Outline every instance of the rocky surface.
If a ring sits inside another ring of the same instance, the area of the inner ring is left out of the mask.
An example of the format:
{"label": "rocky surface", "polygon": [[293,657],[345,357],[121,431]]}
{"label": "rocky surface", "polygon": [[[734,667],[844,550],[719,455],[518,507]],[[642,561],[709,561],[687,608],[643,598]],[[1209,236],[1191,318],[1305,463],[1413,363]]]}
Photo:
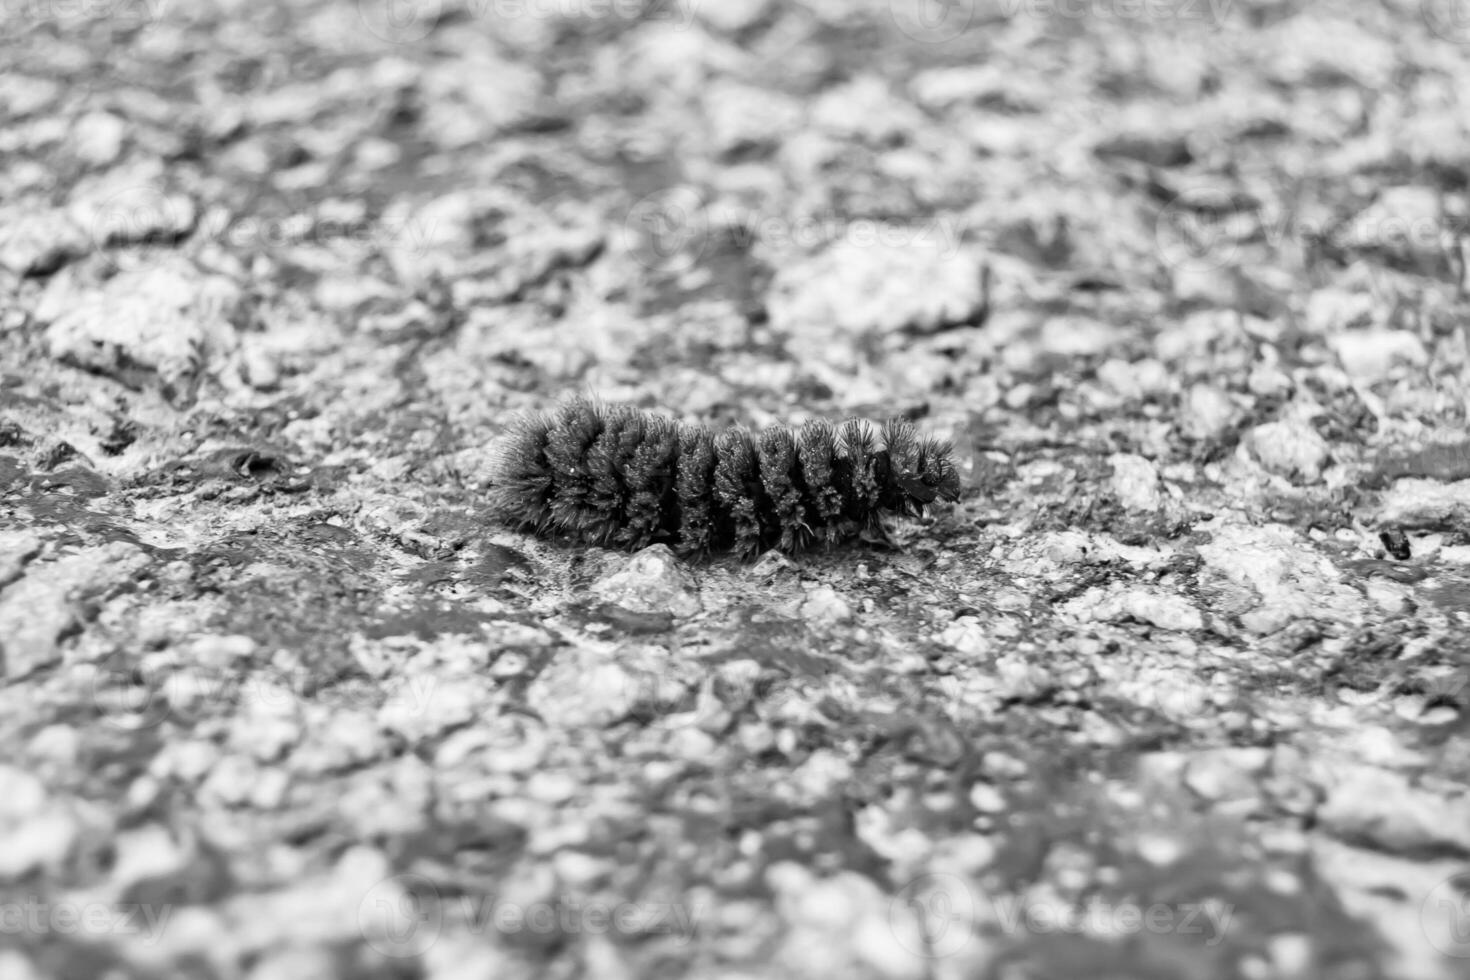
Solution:
{"label": "rocky surface", "polygon": [[[1465,225],[1470,35],[1448,3],[719,3],[266,2],[0,5],[0,794],[0,976],[29,978],[568,977],[1451,979],[1470,965],[1470,459]],[[688,565],[660,545],[637,556],[566,547],[497,529],[484,513],[486,467],[509,417],[580,389],[715,425],[900,414],[955,442],[965,499],[892,529],[893,547]]]}

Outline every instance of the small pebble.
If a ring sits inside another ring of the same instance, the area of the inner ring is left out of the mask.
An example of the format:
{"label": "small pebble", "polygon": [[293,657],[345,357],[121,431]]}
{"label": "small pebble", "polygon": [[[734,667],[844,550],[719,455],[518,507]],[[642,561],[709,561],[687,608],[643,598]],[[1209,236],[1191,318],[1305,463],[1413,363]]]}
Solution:
{"label": "small pebble", "polygon": [[637,613],[668,613],[679,619],[686,619],[697,614],[701,608],[693,578],[667,545],[658,544],[648,547],[629,558],[622,566],[593,583],[591,592],[606,601]]}

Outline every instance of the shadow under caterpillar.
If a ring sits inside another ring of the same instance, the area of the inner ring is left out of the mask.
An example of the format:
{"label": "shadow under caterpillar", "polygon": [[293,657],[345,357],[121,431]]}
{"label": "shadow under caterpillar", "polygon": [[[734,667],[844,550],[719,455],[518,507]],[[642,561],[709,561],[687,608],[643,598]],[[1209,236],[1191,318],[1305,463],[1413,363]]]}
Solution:
{"label": "shadow under caterpillar", "polygon": [[958,501],[961,488],[948,443],[921,436],[912,424],[894,419],[879,428],[857,418],[838,424],[814,420],[799,428],[773,427],[755,434],[739,426],[717,432],[705,426],[685,424],[625,406],[611,406],[575,397],[548,413],[526,415],[515,421],[491,478],[491,511],[508,525],[544,536],[565,536],[582,543],[633,550],[664,541],[682,555],[700,556],[728,549],[747,559],[773,547],[792,554],[816,546],[829,547],[863,537],[883,537],[881,518],[885,512],[919,517],[933,500]]}

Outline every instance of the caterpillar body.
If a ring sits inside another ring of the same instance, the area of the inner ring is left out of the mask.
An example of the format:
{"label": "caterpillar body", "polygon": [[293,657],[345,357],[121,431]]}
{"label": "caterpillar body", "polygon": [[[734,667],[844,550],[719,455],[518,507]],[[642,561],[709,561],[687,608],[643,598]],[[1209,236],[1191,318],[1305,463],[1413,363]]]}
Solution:
{"label": "caterpillar body", "polygon": [[948,443],[921,436],[912,424],[894,419],[879,428],[857,418],[838,424],[815,420],[798,428],[774,427],[755,433],[738,426],[717,432],[706,426],[685,424],[629,407],[574,398],[549,413],[527,414],[516,421],[495,464],[491,482],[491,510],[505,524],[543,536],[562,536],[585,544],[634,550],[664,541],[682,555],[699,556],[728,549],[747,559],[773,547],[792,554],[816,546],[830,547],[870,534],[882,535],[881,516],[887,513],[919,516],[933,500],[958,501],[961,488]]}

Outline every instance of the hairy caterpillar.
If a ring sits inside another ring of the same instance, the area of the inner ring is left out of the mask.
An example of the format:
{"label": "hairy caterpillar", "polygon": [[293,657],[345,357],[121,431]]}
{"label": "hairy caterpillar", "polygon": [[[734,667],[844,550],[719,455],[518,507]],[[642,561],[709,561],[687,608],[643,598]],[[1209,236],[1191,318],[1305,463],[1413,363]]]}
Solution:
{"label": "hairy caterpillar", "polygon": [[792,554],[816,545],[828,547],[863,536],[882,536],[881,516],[887,512],[919,516],[934,499],[959,500],[960,486],[947,443],[921,436],[912,424],[895,419],[878,428],[856,418],[837,425],[815,420],[797,429],[774,427],[756,433],[737,427],[717,432],[705,426],[683,424],[626,406],[610,406],[575,397],[547,414],[531,414],[516,420],[491,477],[491,511],[509,526],[543,535],[563,535],[587,544],[634,550],[663,541],[685,556],[731,549],[746,559],[772,547]]}

